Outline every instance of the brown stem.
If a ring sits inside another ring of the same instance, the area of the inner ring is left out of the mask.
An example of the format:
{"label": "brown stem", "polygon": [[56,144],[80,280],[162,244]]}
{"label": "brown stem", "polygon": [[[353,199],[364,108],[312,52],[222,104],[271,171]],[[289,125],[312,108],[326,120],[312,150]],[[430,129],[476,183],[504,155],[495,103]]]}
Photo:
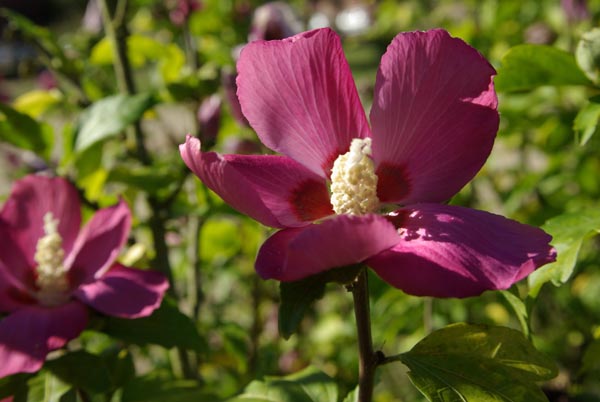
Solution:
{"label": "brown stem", "polygon": [[371,402],[373,396],[374,380],[375,372],[378,362],[378,358],[374,351],[372,341],[370,317],[369,297],[367,275],[366,269],[363,269],[352,284],[351,289],[353,297],[358,339],[359,359],[359,402]]}

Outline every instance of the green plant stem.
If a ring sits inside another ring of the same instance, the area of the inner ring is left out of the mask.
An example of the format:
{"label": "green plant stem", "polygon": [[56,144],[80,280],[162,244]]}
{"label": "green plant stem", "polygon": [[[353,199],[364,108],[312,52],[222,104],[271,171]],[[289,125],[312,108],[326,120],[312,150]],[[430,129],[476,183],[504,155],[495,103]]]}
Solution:
{"label": "green plant stem", "polygon": [[[105,33],[107,38],[111,44],[113,53],[113,61],[117,84],[121,94],[132,95],[136,93],[135,84],[127,51],[127,42],[128,34],[125,17],[128,5],[128,0],[119,0],[117,7],[117,15],[115,19],[112,18],[106,0],[100,0],[98,1],[102,16]],[[151,158],[146,148],[143,134],[139,121],[133,124],[132,134],[135,140],[137,156],[144,165],[151,165]]]}
{"label": "green plant stem", "polygon": [[[126,16],[128,5],[128,0],[119,0],[116,7],[115,18],[112,17],[106,0],[98,0],[106,35],[112,46],[116,79],[119,87],[120,93],[128,95],[134,95],[136,90],[127,50],[127,43],[128,33],[126,25]],[[157,197],[149,194],[147,198],[152,214],[149,220],[149,225],[152,233],[155,256],[152,262],[153,268],[166,276],[170,285],[168,293],[177,299],[169,256],[169,252],[166,240],[166,222],[168,218],[168,205],[162,204]],[[133,134],[136,146],[137,159],[145,166],[152,166],[152,160],[146,146],[140,123],[133,123]],[[197,378],[197,370],[193,369],[186,351],[178,347],[178,354],[184,378]]]}
{"label": "green plant stem", "polygon": [[351,290],[353,297],[358,339],[359,359],[359,395],[358,402],[372,402],[375,371],[378,364],[378,358],[373,348],[371,329],[367,270],[363,268],[351,286]]}

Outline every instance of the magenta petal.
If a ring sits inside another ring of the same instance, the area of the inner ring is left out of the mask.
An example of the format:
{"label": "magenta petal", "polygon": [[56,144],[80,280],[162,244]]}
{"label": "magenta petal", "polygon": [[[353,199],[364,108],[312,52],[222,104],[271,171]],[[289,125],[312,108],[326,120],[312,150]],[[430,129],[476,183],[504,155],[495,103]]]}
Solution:
{"label": "magenta petal", "polygon": [[374,100],[370,115],[373,141],[373,158],[380,169],[379,176],[378,194],[381,201],[408,204],[419,202],[440,202],[448,199],[461,189],[479,170],[489,155],[498,127],[497,99],[493,87],[492,80],[495,70],[476,50],[459,39],[450,37],[443,29],[424,32],[411,32],[397,35],[382,58],[376,81]]}
{"label": "magenta petal", "polygon": [[293,281],[334,268],[359,263],[376,254],[393,246],[399,241],[399,237],[393,225],[384,218],[376,215],[353,216],[349,215],[338,215],[320,223],[301,228],[284,229],[271,236],[262,246],[257,256],[256,269],[260,276],[266,279],[275,279],[283,281]]}
{"label": "magenta petal", "polygon": [[164,275],[157,272],[129,268],[119,265],[115,265],[99,279],[79,287],[73,294],[78,299],[103,314],[125,318],[135,318],[148,316],[159,307],[169,285]]}
{"label": "magenta petal", "polygon": [[[30,289],[33,287],[27,287],[25,283],[15,276],[15,273],[8,269],[0,259],[0,312],[8,313],[31,304],[36,304],[38,300],[33,297]],[[33,275],[31,278],[31,283],[33,283]]]}
{"label": "magenta petal", "polygon": [[255,41],[244,47],[237,65],[238,71],[238,95],[244,114],[264,144],[270,148],[294,159],[322,177],[328,177],[334,160],[339,155],[348,151],[352,138],[362,138],[369,135],[367,120],[337,34],[329,29],[319,29],[299,34],[281,41]]}
{"label": "magenta petal", "polygon": [[35,372],[41,368],[48,352],[62,347],[70,340],[76,337],[85,329],[88,319],[87,308],[77,300],[54,308],[47,308],[35,306],[21,309],[6,317],[0,321],[0,369],[0,378],[17,373],[26,372]]}
{"label": "magenta petal", "polygon": [[71,253],[65,258],[65,266],[70,268],[69,272],[71,283],[76,285],[88,281],[92,278],[98,278],[112,265],[126,241],[131,227],[131,218],[130,211],[125,201],[120,200],[118,204],[111,207],[98,210],[81,231]]}
{"label": "magenta petal", "polygon": [[68,253],[72,247],[79,230],[81,222],[79,197],[75,188],[65,179],[57,177],[53,178],[43,176],[29,175],[15,182],[11,193],[0,213],[0,217],[10,228],[13,244],[4,241],[0,242],[0,258],[13,270],[21,270],[25,268],[21,265],[26,261],[28,267],[34,267],[34,256],[37,242],[44,234],[43,228],[44,222],[42,217],[50,211],[59,222],[58,230],[63,240],[63,249]]}
{"label": "magenta petal", "polygon": [[268,226],[275,227],[295,227],[305,225],[309,222],[333,213],[325,180],[310,171],[292,159],[283,156],[267,155],[222,155],[212,152],[201,152],[199,139],[188,136],[185,144],[180,145],[180,152],[188,167],[211,189],[237,210]]}
{"label": "magenta petal", "polygon": [[385,281],[407,293],[420,296],[449,297],[467,297],[477,295],[486,290],[505,289],[526,276],[538,267],[555,260],[556,252],[549,244],[551,237],[540,229],[519,223],[494,214],[461,207],[433,204],[420,204],[398,211],[396,216],[389,218],[399,229],[402,240],[393,247],[368,260],[367,264]]}

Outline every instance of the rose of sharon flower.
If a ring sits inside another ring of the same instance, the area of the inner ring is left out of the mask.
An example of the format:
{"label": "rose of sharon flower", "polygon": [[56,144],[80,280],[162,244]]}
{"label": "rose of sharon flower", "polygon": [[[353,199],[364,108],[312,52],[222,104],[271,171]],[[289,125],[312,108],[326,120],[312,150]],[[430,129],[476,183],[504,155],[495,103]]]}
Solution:
{"label": "rose of sharon flower", "polygon": [[491,151],[499,121],[492,79],[496,72],[476,50],[442,30],[398,34],[382,58],[377,76],[369,126],[337,35],[328,28],[306,32],[284,40],[252,42],[245,47],[238,62],[238,95],[244,114],[265,146],[284,155],[225,155],[201,151],[199,141],[189,136],[179,150],[188,167],[209,187],[233,207],[270,227],[281,228],[262,245],[255,263],[261,277],[291,282],[332,268],[365,263],[388,283],[410,294],[443,297],[469,297],[490,289],[506,289],[541,265],[555,260],[555,251],[548,243],[552,238],[541,230],[486,212],[443,204],[476,175]]}
{"label": "rose of sharon flower", "polygon": [[158,307],[168,286],[166,279],[160,273],[129,268],[115,261],[126,240],[131,226],[131,214],[125,202],[97,211],[81,230],[80,203],[76,189],[64,179],[38,176],[28,176],[16,182],[8,199],[0,212],[0,312],[7,314],[0,322],[0,377],[22,372],[33,372],[39,370],[49,352],[62,347],[85,329],[88,321],[88,307],[104,314],[125,318],[147,317]]}

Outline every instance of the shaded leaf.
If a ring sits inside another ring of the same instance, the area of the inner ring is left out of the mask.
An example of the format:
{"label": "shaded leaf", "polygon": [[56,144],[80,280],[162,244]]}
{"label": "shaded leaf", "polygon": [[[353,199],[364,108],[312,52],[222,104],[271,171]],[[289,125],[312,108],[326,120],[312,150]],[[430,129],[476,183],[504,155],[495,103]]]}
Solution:
{"label": "shaded leaf", "polygon": [[33,375],[21,373],[6,377],[0,379],[0,400],[7,397],[14,395],[22,400],[26,397],[28,391],[28,387],[27,382]]}
{"label": "shaded leaf", "polygon": [[68,353],[58,358],[48,361],[44,367],[49,370],[57,377],[66,383],[78,388],[83,389],[91,393],[101,393],[109,391],[112,385],[108,368],[100,357],[82,350]]}
{"label": "shaded leaf", "polygon": [[496,90],[502,92],[529,90],[546,85],[554,86],[571,85],[587,85],[592,84],[577,65],[573,56],[569,53],[550,46],[525,44],[512,47],[502,59],[502,64],[494,81]]}
{"label": "shaded leaf", "polygon": [[557,372],[553,362],[536,350],[523,336],[520,332],[507,328],[478,325],[455,324],[432,333],[417,344],[411,351],[402,354],[398,357],[410,369],[409,376],[417,388],[432,402],[467,401],[490,401],[523,402],[548,401],[536,382],[552,379]]}
{"label": "shaded leaf", "polygon": [[600,97],[597,96],[590,99],[588,103],[580,109],[574,120],[573,128],[578,137],[580,145],[585,145],[596,131],[600,117]]}
{"label": "shaded leaf", "polygon": [[587,348],[583,356],[582,363],[581,372],[584,373],[596,372],[600,375],[600,339],[595,339]]}
{"label": "shaded leaf", "polygon": [[529,275],[528,280],[530,289],[529,293],[531,297],[536,297],[543,284],[550,281],[557,287],[569,280],[573,272],[582,243],[589,235],[600,232],[600,210],[591,208],[572,213],[564,214],[551,219],[542,226],[544,230],[553,236],[551,243],[557,250],[557,259],[554,263],[548,264],[540,268]]}
{"label": "shaded leaf", "polygon": [[108,175],[107,181],[123,183],[140,189],[150,193],[156,193],[160,190],[167,188],[176,183],[180,179],[181,173],[181,169],[175,170],[167,166],[158,167],[156,166],[118,166],[111,170]]}
{"label": "shaded leaf", "polygon": [[170,380],[162,378],[150,376],[146,376],[132,380],[124,387],[121,402],[188,402],[192,401],[197,402],[218,402],[219,399],[203,390],[196,381],[190,380]]}
{"label": "shaded leaf", "polygon": [[116,95],[104,98],[96,102],[83,112],[75,139],[75,151],[80,152],[98,142],[122,132],[126,127],[140,119],[146,110],[153,106],[155,102],[151,94],[145,93],[134,95]]}
{"label": "shaded leaf", "polygon": [[49,152],[51,140],[51,128],[38,122],[26,114],[20,112],[0,102],[0,141],[4,141],[20,148],[30,150],[39,154],[45,154]]}
{"label": "shaded leaf", "polygon": [[204,341],[200,336],[194,323],[189,317],[180,312],[173,300],[165,299],[161,305],[151,316],[135,319],[125,319],[113,317],[107,317],[105,326],[102,331],[113,336],[138,345],[155,344],[168,348],[177,347],[199,351],[204,348]]}
{"label": "shaded leaf", "polygon": [[575,53],[577,63],[589,79],[597,83],[600,77],[600,28],[595,28],[590,31],[584,33],[578,43]]}
{"label": "shaded leaf", "polygon": [[309,367],[301,371],[285,377],[269,377],[262,381],[255,380],[248,385],[242,395],[227,400],[227,402],[337,402],[338,398],[337,387],[335,381],[325,374],[314,367]]}
{"label": "shaded leaf", "polygon": [[280,335],[287,339],[297,330],[305,314],[313,303],[323,297],[327,283],[334,282],[345,284],[349,283],[355,279],[361,268],[360,266],[350,266],[331,270],[297,281],[280,283],[280,294],[281,302],[279,308],[278,323]]}

